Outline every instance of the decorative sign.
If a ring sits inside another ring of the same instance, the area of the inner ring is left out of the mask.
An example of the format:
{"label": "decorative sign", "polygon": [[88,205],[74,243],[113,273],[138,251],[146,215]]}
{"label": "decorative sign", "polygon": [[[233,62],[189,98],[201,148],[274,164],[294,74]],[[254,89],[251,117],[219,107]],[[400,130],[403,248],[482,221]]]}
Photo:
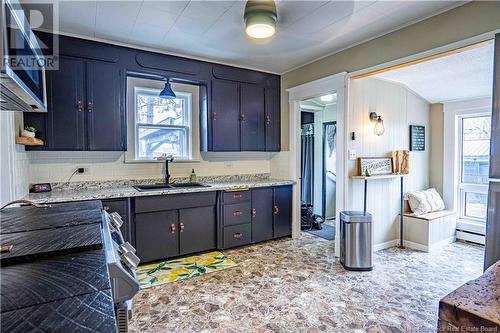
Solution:
{"label": "decorative sign", "polygon": [[404,174],[409,174],[409,164],[410,152],[407,150],[397,150],[393,152],[394,164],[394,171],[395,173]]}
{"label": "decorative sign", "polygon": [[416,125],[410,125],[410,151],[425,151],[425,128],[424,126]]}
{"label": "decorative sign", "polygon": [[382,175],[393,174],[393,159],[389,157],[387,158],[358,158],[358,171],[360,176],[367,176]]}

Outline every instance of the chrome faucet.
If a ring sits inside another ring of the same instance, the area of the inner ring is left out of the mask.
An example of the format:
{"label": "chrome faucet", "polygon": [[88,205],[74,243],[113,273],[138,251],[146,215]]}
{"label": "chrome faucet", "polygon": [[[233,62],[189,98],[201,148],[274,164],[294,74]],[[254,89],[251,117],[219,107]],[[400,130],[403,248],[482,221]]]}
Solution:
{"label": "chrome faucet", "polygon": [[164,154],[156,158],[158,160],[163,160],[165,161],[164,178],[164,182],[165,184],[169,184],[169,181],[171,176],[169,173],[169,162],[173,162],[174,160],[174,159],[173,155],[170,155]]}

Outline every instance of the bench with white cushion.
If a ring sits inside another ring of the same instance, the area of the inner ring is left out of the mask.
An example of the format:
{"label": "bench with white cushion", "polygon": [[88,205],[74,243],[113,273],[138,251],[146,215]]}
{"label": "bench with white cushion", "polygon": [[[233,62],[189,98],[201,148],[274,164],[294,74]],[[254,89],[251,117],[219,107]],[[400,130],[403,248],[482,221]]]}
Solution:
{"label": "bench with white cushion", "polygon": [[456,220],[456,215],[454,211],[446,210],[442,210],[433,212],[417,215],[409,211],[403,214],[404,224],[404,245],[410,248],[427,252],[429,252],[443,245],[455,242]]}

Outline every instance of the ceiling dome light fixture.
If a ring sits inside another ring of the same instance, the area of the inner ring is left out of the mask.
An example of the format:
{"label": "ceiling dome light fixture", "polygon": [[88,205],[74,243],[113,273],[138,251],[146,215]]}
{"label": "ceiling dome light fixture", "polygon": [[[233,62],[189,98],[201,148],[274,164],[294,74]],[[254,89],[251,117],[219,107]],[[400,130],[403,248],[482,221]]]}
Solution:
{"label": "ceiling dome light fixture", "polygon": [[320,100],[323,102],[332,102],[333,100],[333,95],[331,94],[326,94],[328,95],[324,95],[320,97]]}
{"label": "ceiling dome light fixture", "polygon": [[259,39],[268,38],[274,35],[276,31],[277,18],[277,14],[275,2],[272,0],[248,0],[245,7],[244,18],[246,29],[246,34],[251,37]]}
{"label": "ceiling dome light fixture", "polygon": [[167,77],[166,82],[164,88],[160,93],[159,96],[160,98],[171,99],[175,99],[176,97],[176,95],[172,89],[168,78]]}

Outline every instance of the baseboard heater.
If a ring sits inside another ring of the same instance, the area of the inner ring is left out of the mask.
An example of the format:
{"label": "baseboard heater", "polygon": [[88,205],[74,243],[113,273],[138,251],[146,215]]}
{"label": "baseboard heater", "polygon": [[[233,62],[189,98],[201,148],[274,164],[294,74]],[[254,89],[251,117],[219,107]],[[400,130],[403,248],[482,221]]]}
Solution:
{"label": "baseboard heater", "polygon": [[456,238],[462,240],[473,243],[481,245],[485,245],[485,235],[465,230],[461,229],[457,229],[456,232]]}

